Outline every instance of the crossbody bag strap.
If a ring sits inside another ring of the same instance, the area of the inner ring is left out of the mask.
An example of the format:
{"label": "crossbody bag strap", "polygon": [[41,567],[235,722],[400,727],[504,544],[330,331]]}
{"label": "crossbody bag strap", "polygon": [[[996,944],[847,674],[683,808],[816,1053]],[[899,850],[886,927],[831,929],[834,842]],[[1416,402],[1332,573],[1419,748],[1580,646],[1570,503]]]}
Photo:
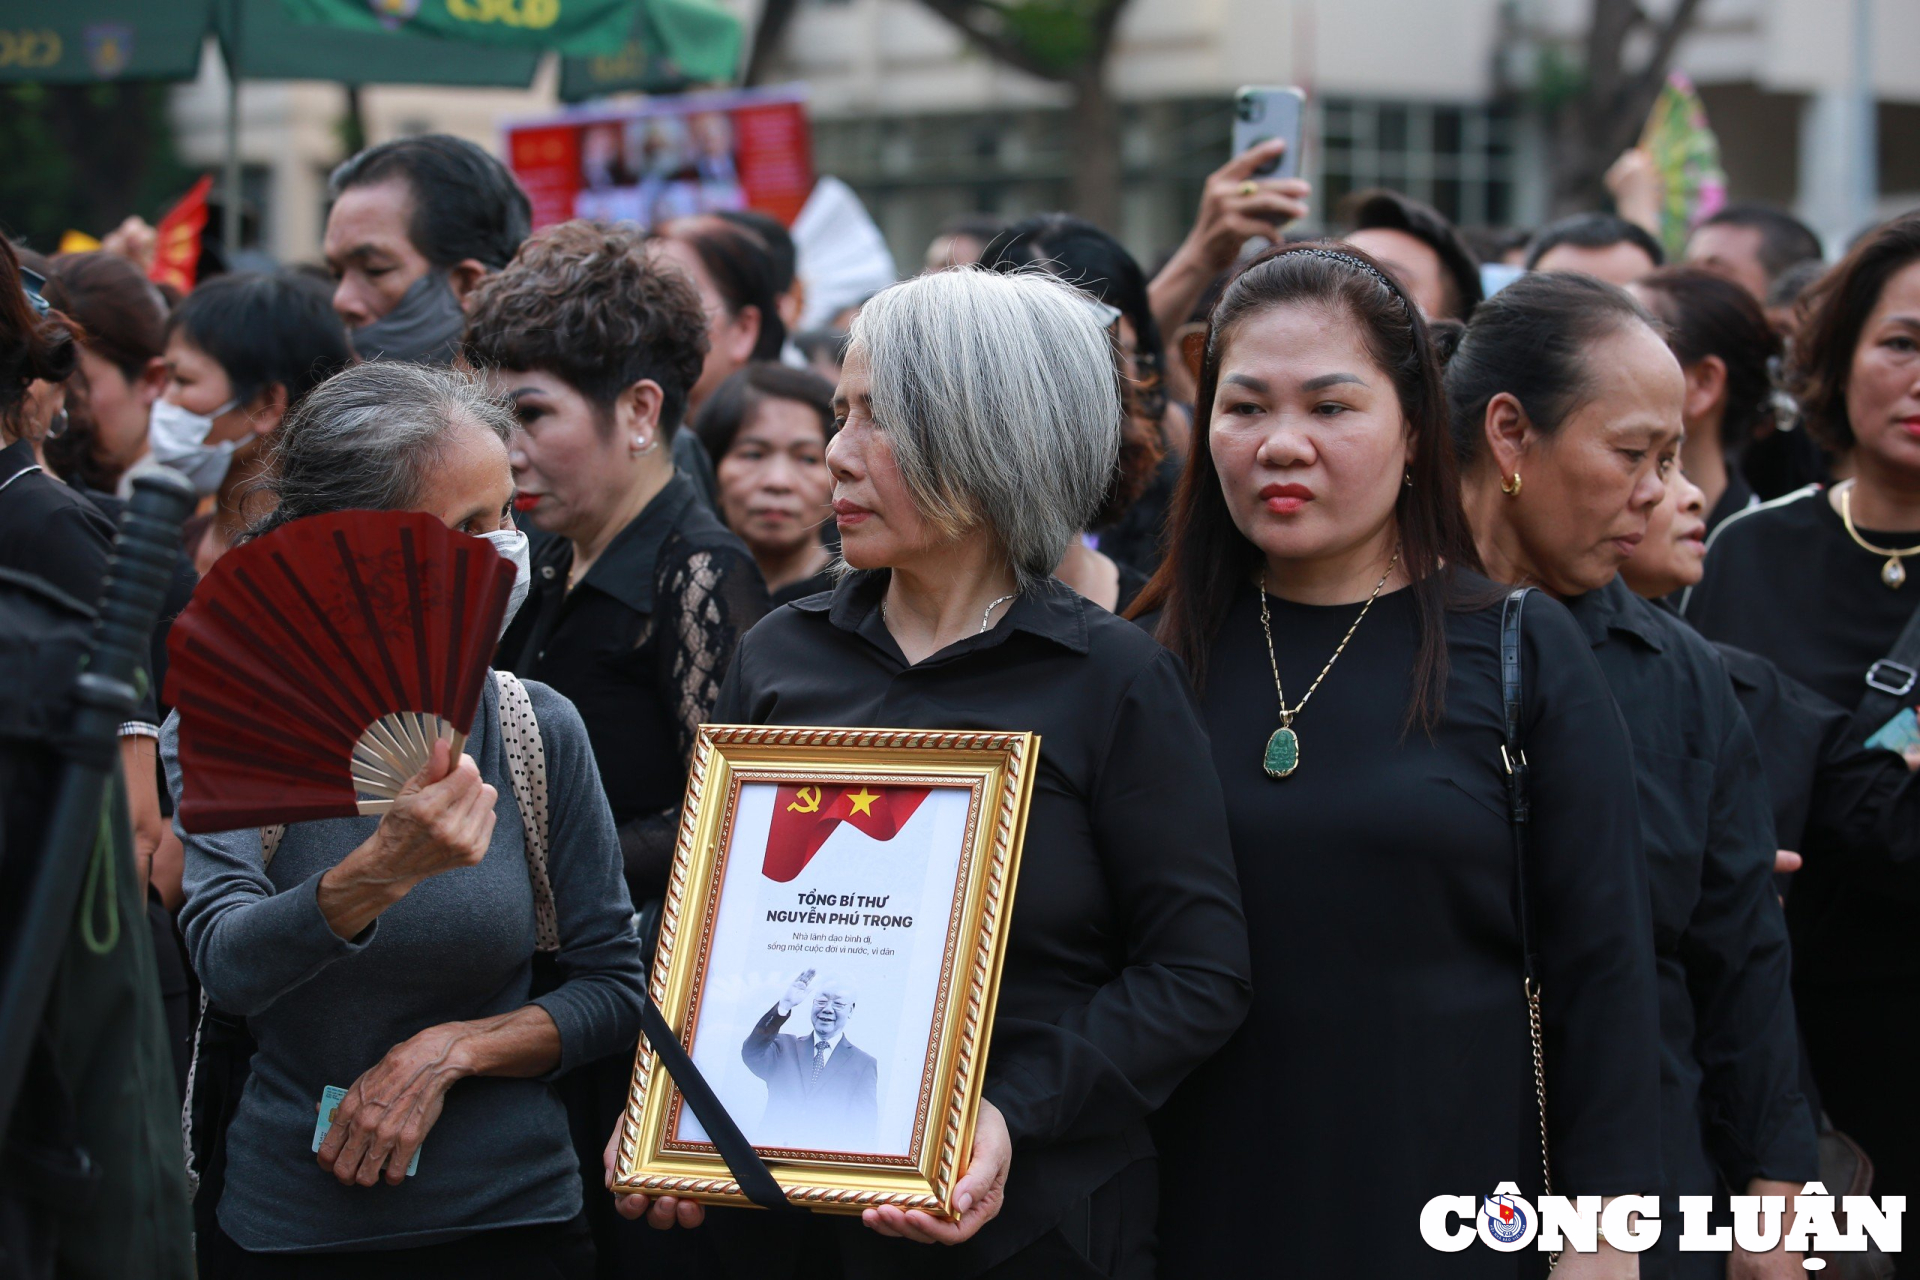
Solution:
{"label": "crossbody bag strap", "polygon": [[1545,1081],[1539,957],[1529,880],[1528,833],[1530,823],[1529,768],[1524,741],[1524,700],[1522,650],[1522,625],[1524,605],[1533,588],[1520,587],[1509,593],[1504,602],[1501,621],[1500,654],[1504,741],[1502,745],[1502,759],[1509,802],[1510,827],[1515,858],[1516,908],[1521,942],[1523,990],[1525,994],[1540,1137],[1543,1194],[1552,1195]]}
{"label": "crossbody bag strap", "polygon": [[[550,832],[547,777],[543,742],[525,685],[511,672],[494,671],[499,691],[500,719],[512,783],[527,831],[526,848],[535,901],[537,946],[542,950],[557,951],[559,942],[547,861]],[[748,1199],[766,1209],[793,1209],[767,1167],[712,1090],[649,995],[643,992],[642,1031]]]}
{"label": "crossbody bag strap", "polygon": [[536,951],[558,952],[559,944],[556,910],[549,875],[550,810],[544,744],[529,696],[523,683],[512,672],[495,670],[500,724],[507,755],[511,783],[525,830],[525,849],[534,902]]}
{"label": "crossbody bag strap", "polygon": [[[201,1182],[201,1174],[194,1164],[193,1125],[194,1090],[201,1058],[201,1049],[209,1003],[206,992],[203,986],[199,993],[188,1067],[184,1084],[181,1124],[183,1150],[190,1201],[196,1196]],[[284,823],[260,828],[263,871],[269,866],[286,831]]]}
{"label": "crossbody bag strap", "polygon": [[1916,607],[1888,654],[1871,665],[1864,676],[1866,688],[1850,725],[1851,740],[1856,743],[1864,742],[1899,712],[1920,702],[1920,607]]}

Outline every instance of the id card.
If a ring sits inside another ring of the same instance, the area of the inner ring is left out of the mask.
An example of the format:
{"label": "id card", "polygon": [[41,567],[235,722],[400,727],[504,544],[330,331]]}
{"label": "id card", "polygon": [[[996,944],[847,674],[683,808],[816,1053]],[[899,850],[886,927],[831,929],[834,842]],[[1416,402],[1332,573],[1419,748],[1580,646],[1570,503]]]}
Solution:
{"label": "id card", "polygon": [[[347,1090],[334,1086],[326,1086],[323,1092],[312,1141],[312,1151],[316,1153],[320,1150],[327,1134],[331,1128],[335,1111],[339,1103],[345,1098]],[[406,1170],[406,1176],[411,1177],[417,1173],[421,1149],[417,1147]]]}
{"label": "id card", "polygon": [[1866,741],[1866,746],[1883,748],[1904,755],[1911,747],[1920,746],[1920,720],[1914,708],[1908,707],[1898,712]]}

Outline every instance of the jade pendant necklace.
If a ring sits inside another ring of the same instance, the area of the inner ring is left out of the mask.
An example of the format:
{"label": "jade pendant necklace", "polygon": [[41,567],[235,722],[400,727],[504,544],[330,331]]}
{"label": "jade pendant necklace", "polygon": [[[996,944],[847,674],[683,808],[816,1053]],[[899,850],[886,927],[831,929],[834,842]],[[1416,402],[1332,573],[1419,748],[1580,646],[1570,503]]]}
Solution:
{"label": "jade pendant necklace", "polygon": [[1260,616],[1278,696],[1280,726],[1271,736],[1264,751],[1263,768],[1270,777],[1282,780],[1296,771],[1300,761],[1300,743],[1292,724],[1343,652],[1383,589],[1397,563],[1397,548],[1384,573],[1332,655],[1298,703],[1289,709],[1282,688],[1271,631],[1264,570],[1257,585],[1260,603]]}

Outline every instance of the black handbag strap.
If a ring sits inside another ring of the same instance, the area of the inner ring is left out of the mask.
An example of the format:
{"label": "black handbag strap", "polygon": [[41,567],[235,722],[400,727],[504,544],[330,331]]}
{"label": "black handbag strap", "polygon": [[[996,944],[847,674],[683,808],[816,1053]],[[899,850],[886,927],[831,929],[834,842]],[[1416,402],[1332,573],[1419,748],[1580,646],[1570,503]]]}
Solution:
{"label": "black handbag strap", "polygon": [[800,1212],[787,1198],[762,1159],[752,1147],[684,1048],[649,994],[643,993],[641,1020],[643,1034],[721,1156],[745,1197],[760,1207],[775,1211]]}
{"label": "black handbag strap", "polygon": [[1530,817],[1527,761],[1524,748],[1522,665],[1521,650],[1523,607],[1533,588],[1523,587],[1510,591],[1503,604],[1500,640],[1500,653],[1504,735],[1502,750],[1517,880],[1517,910],[1522,946],[1523,978],[1530,984],[1537,982],[1538,956],[1533,924],[1526,852],[1526,834]]}
{"label": "black handbag strap", "polygon": [[1897,713],[1920,702],[1920,608],[1916,608],[1886,656],[1872,664],[1865,674],[1866,690],[1856,709],[1850,728],[1850,736],[1855,743],[1864,742]]}
{"label": "black handbag strap", "polygon": [[[1520,587],[1510,592],[1503,603],[1500,640],[1500,655],[1504,740],[1501,747],[1509,804],[1510,827],[1515,858],[1516,908],[1521,943],[1523,987],[1526,1003],[1540,1141],[1543,1195],[1553,1193],[1548,1132],[1544,1061],[1544,1041],[1538,951],[1528,873],[1527,836],[1530,821],[1529,766],[1524,745],[1522,634],[1523,608],[1532,588]],[[1558,1262],[1558,1253],[1549,1256],[1549,1270]]]}

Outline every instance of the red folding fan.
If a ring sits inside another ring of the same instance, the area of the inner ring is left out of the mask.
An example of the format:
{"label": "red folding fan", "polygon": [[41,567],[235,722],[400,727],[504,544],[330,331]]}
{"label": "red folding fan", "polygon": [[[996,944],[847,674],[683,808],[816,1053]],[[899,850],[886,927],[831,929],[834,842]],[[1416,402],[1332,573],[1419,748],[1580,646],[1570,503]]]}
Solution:
{"label": "red folding fan", "polygon": [[419,513],[351,511],[297,520],[223,555],[170,629],[167,698],[178,710],[182,826],[193,833],[385,812],[403,785],[425,764],[436,740],[448,740],[459,753],[474,722],[481,690],[515,577],[513,567],[485,540],[449,530],[438,519]]}

